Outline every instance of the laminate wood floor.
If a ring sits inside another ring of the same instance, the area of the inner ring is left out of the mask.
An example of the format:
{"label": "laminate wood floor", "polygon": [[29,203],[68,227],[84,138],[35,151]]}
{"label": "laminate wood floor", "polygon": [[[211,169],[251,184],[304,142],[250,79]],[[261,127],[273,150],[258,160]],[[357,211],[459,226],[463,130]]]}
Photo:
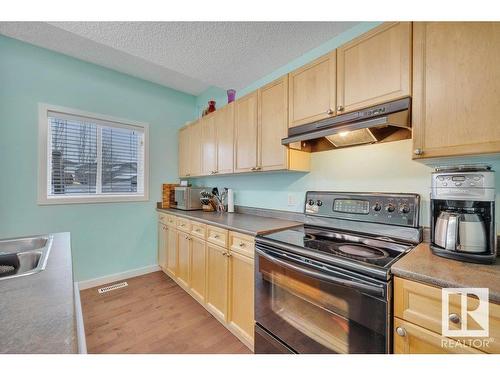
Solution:
{"label": "laminate wood floor", "polygon": [[252,352],[232,334],[197,302],[164,273],[160,271],[125,280],[130,286],[99,295],[96,287],[81,291],[81,297],[88,353],[94,353],[217,353],[224,354],[238,353],[240,354]]}

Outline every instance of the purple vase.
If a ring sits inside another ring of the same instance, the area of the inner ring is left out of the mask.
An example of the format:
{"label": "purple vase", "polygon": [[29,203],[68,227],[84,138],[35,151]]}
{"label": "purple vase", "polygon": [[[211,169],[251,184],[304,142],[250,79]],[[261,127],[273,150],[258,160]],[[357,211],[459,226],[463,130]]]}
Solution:
{"label": "purple vase", "polygon": [[228,104],[234,101],[235,100],[236,92],[234,89],[229,89],[228,91],[227,89],[228,103]]}

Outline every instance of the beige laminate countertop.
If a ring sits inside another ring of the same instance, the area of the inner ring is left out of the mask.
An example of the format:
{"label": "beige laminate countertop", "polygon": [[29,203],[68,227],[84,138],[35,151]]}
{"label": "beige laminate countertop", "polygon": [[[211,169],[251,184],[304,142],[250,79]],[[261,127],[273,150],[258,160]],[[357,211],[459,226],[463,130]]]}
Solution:
{"label": "beige laminate countertop", "polygon": [[468,287],[489,288],[490,302],[500,303],[500,263],[499,259],[494,265],[486,265],[463,262],[440,257],[433,254],[428,243],[421,243],[391,267],[391,271],[395,275],[403,278],[421,282],[443,288],[464,287]]}
{"label": "beige laminate countertop", "polygon": [[157,211],[162,213],[171,214],[227,229],[254,236],[284,229],[303,225],[303,223],[299,222],[254,215],[238,213],[222,213],[198,211],[185,211],[174,209],[157,209]]}
{"label": "beige laminate countertop", "polygon": [[70,233],[58,233],[53,235],[53,244],[49,254],[45,270],[35,274],[12,279],[0,280],[0,353],[49,354],[56,354],[77,353],[77,341],[75,300],[73,277]]}

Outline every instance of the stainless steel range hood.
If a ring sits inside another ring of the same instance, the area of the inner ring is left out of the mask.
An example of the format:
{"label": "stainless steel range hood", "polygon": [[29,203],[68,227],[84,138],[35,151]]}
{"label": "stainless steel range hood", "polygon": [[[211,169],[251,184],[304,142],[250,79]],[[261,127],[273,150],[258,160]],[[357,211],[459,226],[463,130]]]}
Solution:
{"label": "stainless steel range hood", "polygon": [[295,149],[310,152],[315,152],[366,144],[394,141],[411,138],[410,113],[410,97],[368,108],[355,112],[340,115],[312,123],[290,128],[287,138],[282,139],[282,144]]}

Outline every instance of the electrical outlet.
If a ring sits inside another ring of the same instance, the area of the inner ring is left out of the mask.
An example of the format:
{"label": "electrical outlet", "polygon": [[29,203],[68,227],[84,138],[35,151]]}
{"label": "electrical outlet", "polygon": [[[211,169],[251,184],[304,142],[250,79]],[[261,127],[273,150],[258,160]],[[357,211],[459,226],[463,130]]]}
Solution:
{"label": "electrical outlet", "polygon": [[288,206],[293,207],[295,207],[297,204],[297,200],[296,195],[292,193],[288,193]]}

